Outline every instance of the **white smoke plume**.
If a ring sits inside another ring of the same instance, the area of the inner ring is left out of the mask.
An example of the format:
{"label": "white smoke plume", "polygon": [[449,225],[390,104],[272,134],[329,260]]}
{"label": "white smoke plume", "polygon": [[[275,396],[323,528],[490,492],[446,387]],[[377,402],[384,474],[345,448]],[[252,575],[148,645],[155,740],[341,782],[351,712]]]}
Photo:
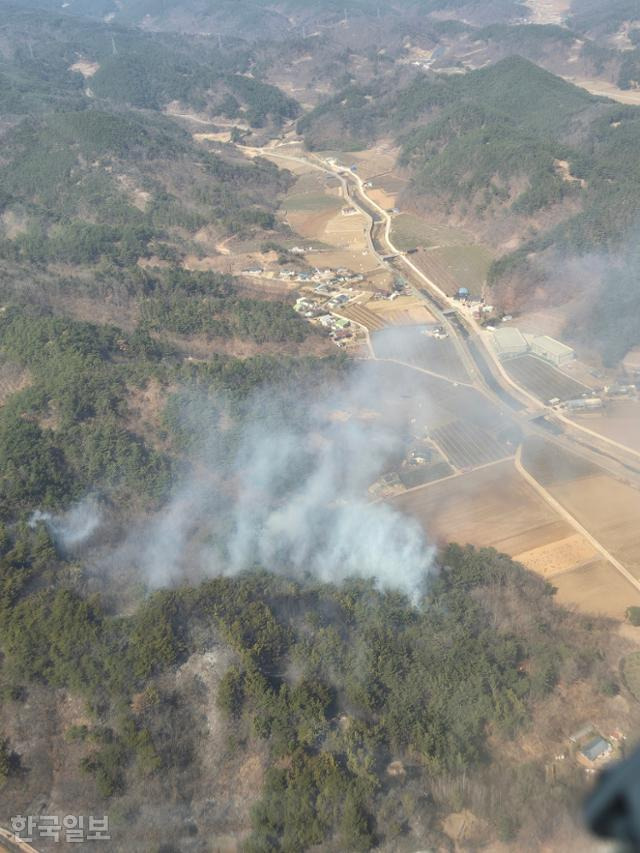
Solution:
{"label": "white smoke plume", "polygon": [[426,540],[421,526],[389,505],[371,500],[366,490],[402,451],[415,401],[408,403],[395,380],[362,366],[344,386],[328,395],[320,395],[312,389],[303,393],[278,390],[258,393],[243,409],[242,417],[229,420],[225,402],[184,398],[185,422],[201,436],[187,473],[169,502],[148,524],[134,530],[112,559],[119,565],[137,565],[151,586],[160,586],[198,575],[230,575],[258,566],[294,577],[310,576],[331,583],[352,576],[375,578],[380,587],[399,589],[415,599],[432,567],[434,550]]}
{"label": "white smoke plume", "polygon": [[48,512],[37,511],[33,513],[29,521],[29,526],[34,527],[39,523],[44,523],[57,545],[65,551],[70,551],[86,543],[99,528],[101,521],[101,511],[97,500],[93,497],[89,497],[71,508],[68,512],[58,515],[54,515]]}

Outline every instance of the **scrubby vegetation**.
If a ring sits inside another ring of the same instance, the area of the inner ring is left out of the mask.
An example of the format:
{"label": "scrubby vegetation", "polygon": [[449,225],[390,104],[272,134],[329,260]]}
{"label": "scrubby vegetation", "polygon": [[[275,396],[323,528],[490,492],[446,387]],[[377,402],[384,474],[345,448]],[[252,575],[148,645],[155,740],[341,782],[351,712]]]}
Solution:
{"label": "scrubby vegetation", "polygon": [[[171,740],[184,741],[186,733],[174,730],[170,719],[158,728],[163,700],[158,676],[188,659],[203,642],[226,642],[237,655],[221,682],[217,701],[240,748],[255,738],[267,742],[270,758],[262,799],[254,810],[254,830],[247,849],[304,850],[319,844],[331,849],[366,849],[406,834],[418,810],[430,827],[423,838],[440,840],[434,819],[453,804],[479,806],[479,792],[488,784],[479,812],[499,832],[515,839],[521,826],[539,820],[549,804],[542,767],[534,761],[526,771],[501,763],[502,783],[493,776],[487,733],[510,741],[529,723],[532,705],[551,693],[558,680],[597,679],[603,667],[604,631],[553,606],[551,588],[496,552],[451,546],[440,555],[441,571],[418,608],[398,594],[378,592],[370,582],[353,581],[338,587],[292,583],[268,574],[211,580],[198,587],[154,594],[134,615],[116,619],[76,591],[43,528],[2,533],[0,641],[4,655],[2,684],[5,695],[23,695],[37,682],[82,693],[95,711],[90,725],[67,732],[82,748],[81,767],[94,778],[102,798],[119,797],[134,780],[173,772],[177,761],[188,764],[194,757],[170,749]],[[573,796],[570,776],[556,783],[553,809],[562,809]],[[459,789],[441,785],[465,769],[468,785]],[[385,771],[393,760],[401,770],[395,779]]]}

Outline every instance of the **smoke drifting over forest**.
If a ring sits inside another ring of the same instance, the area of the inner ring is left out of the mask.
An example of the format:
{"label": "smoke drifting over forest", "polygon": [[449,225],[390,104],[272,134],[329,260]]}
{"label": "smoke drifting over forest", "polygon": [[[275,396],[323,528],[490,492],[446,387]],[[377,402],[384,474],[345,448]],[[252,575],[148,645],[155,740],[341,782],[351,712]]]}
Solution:
{"label": "smoke drifting over forest", "polygon": [[35,511],[30,520],[30,524],[33,528],[40,522],[44,522],[59,547],[65,552],[71,551],[87,542],[98,529],[101,523],[101,514],[98,501],[92,496],[71,508],[67,513],[55,516],[48,512]]}
{"label": "smoke drifting over forest", "polygon": [[[299,578],[306,577],[336,583],[350,576],[375,578],[381,588],[396,588],[416,598],[432,565],[434,549],[427,541],[419,524],[386,504],[370,500],[366,490],[403,451],[408,421],[416,405],[371,367],[361,366],[338,388],[319,394],[313,390],[273,388],[255,395],[231,415],[229,400],[186,394],[180,401],[180,427],[192,444],[185,467],[164,507],[149,521],[132,529],[105,567],[135,566],[152,588],[203,575],[231,575],[257,566]],[[97,524],[95,501],[85,502],[60,519],[41,516],[64,547],[86,540]]]}

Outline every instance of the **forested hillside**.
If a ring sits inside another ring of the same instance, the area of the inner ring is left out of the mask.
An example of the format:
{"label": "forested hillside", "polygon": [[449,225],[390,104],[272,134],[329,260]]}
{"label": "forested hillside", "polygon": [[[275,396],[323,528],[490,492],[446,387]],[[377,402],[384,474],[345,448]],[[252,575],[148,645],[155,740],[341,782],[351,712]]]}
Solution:
{"label": "forested hillside", "polygon": [[[548,704],[558,683],[567,691],[586,682],[604,704],[618,690],[607,669],[607,625],[581,619],[553,606],[550,588],[495,552],[451,547],[440,554],[441,573],[417,608],[395,593],[382,594],[366,581],[341,586],[301,585],[262,574],[209,581],[198,587],[156,593],[127,618],[114,618],[97,599],[84,597],[84,577],[62,561],[42,529],[3,533],[1,562],[2,722],[9,761],[3,784],[3,803],[19,812],[30,792],[46,790],[51,773],[34,752],[11,753],[20,735],[15,721],[31,718],[51,744],[66,740],[58,775],[80,774],[81,783],[57,795],[64,808],[103,808],[112,815],[112,833],[126,835],[128,845],[183,844],[190,837],[221,838],[242,828],[248,804],[237,804],[231,791],[220,804],[206,799],[230,767],[257,775],[262,789],[252,813],[247,850],[366,850],[385,844],[449,845],[438,823],[447,810],[471,807],[478,816],[474,838],[477,845],[494,836],[517,846],[519,838],[542,844],[551,831],[573,843],[579,830],[565,817],[575,804],[580,785],[579,771],[568,766],[548,790],[542,755],[523,764],[496,745],[514,743],[527,728],[533,707]],[[31,707],[48,690],[83,698],[89,712],[66,710],[64,727],[54,734]],[[215,693],[201,661],[215,659]],[[575,723],[570,703],[563,709],[563,734]],[[253,799],[257,781],[247,782]],[[551,743],[561,734],[547,731]]]}
{"label": "forested hillside", "polygon": [[[362,86],[351,86],[315,108],[297,123],[310,149],[332,148],[341,138],[343,147],[360,148],[364,139],[392,134],[401,147],[400,161],[412,177],[403,201],[419,210],[437,209],[440,216],[469,226],[499,248],[516,240],[521,244],[517,250],[504,253],[493,265],[489,281],[509,311],[527,302],[530,289],[549,278],[549,299],[569,299],[568,282],[557,282],[547,275],[554,258],[581,256],[596,252],[615,254],[624,246],[637,223],[637,200],[640,190],[637,151],[640,141],[640,108],[621,105],[593,95],[516,56],[481,70],[454,77],[420,73],[408,81],[404,74]],[[601,326],[600,343],[607,360],[614,362],[640,340],[639,334],[626,328],[612,349],[613,329]],[[621,304],[630,298],[622,277],[613,272],[604,287],[613,304]]]}
{"label": "forested hillside", "polygon": [[[638,217],[640,110],[589,94],[514,53],[545,61],[558,45],[570,55],[579,36],[592,62],[618,74],[619,50],[594,47],[585,34],[614,30],[627,7],[616,4],[603,22],[592,5],[575,0],[571,29],[528,25],[530,8],[517,0],[416,0],[383,4],[368,0],[186,0],[180,4],[156,0],[0,0],[0,794],[3,827],[12,814],[109,814],[114,851],[363,851],[454,850],[456,821],[463,821],[470,850],[501,842],[509,849],[584,849],[578,810],[585,778],[577,763],[556,758],[591,712],[630,732],[640,721],[618,666],[632,644],[604,618],[586,618],[555,603],[556,588],[503,554],[434,536],[372,491],[392,468],[421,459],[430,429],[414,427],[427,394],[437,393],[443,421],[474,409],[475,389],[424,368],[417,381],[410,364],[375,358],[366,326],[350,350],[338,350],[321,321],[312,324],[293,308],[302,292],[316,321],[335,291],[379,325],[429,315],[421,303],[397,308],[401,281],[371,252],[363,218],[342,216],[338,180],[302,149],[345,152],[385,144],[364,168],[391,170],[402,207],[479,234],[497,253],[490,274],[491,294],[505,306],[525,304],[530,292],[567,297],[573,285],[546,276],[558,259],[618,253],[609,290],[597,292],[576,325],[615,362],[639,337],[638,249],[624,244]],[[477,71],[457,61],[463,50],[488,52]],[[636,50],[629,49],[624,74],[633,88]],[[490,416],[470,414],[473,433]]]}
{"label": "forested hillside", "polygon": [[[278,38],[304,25],[329,26],[339,23],[346,14],[364,23],[369,17],[382,15],[390,19],[400,14],[411,19],[434,13],[438,15],[444,13],[476,22],[486,23],[525,18],[530,14],[527,6],[519,0],[432,0],[412,0],[404,4],[393,2],[380,9],[375,0],[266,0],[224,0],[212,6],[199,0],[186,0],[178,5],[167,4],[158,0],[127,0],[119,4],[112,0],[72,0],[68,8],[69,13],[97,18],[111,17],[120,23],[138,25],[142,23],[151,29],[190,32],[215,32],[241,34],[247,39]],[[26,0],[25,5],[55,9],[59,7],[53,0]]]}

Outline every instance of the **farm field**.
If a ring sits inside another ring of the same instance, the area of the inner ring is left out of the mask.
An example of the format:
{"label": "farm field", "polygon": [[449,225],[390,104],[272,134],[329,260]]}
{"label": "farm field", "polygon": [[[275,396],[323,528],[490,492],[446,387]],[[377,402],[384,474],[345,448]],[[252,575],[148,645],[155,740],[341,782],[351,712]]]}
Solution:
{"label": "farm field", "polygon": [[473,544],[479,547],[494,547],[549,580],[557,589],[558,602],[586,612],[622,619],[627,607],[640,604],[640,593],[594,550],[590,544],[552,510],[518,474],[509,459],[450,479],[435,483],[388,499],[389,503],[420,521],[429,536],[440,542],[454,541]]}
{"label": "farm field", "polygon": [[526,470],[532,474],[538,482],[546,488],[567,482],[571,482],[577,479],[594,475],[601,471],[598,467],[577,456],[559,450],[555,444],[538,437],[530,437],[525,440],[522,447],[522,463]]}
{"label": "farm field", "polygon": [[426,427],[430,431],[457,419],[464,421],[494,436],[502,443],[510,442],[513,450],[520,440],[520,429],[476,389],[462,385],[456,386],[443,380],[425,375],[420,375],[421,387],[425,388],[428,411],[425,418]]}
{"label": "farm field", "polygon": [[466,287],[472,297],[478,298],[482,296],[483,287],[489,263],[488,253],[480,246],[443,246],[442,247],[420,251],[412,259],[413,263],[420,269],[443,291],[448,295],[455,295],[460,287]]}
{"label": "farm field", "polygon": [[389,358],[429,370],[457,381],[465,382],[469,379],[450,339],[437,340],[423,333],[430,327],[422,326],[411,326],[401,330],[391,329],[377,332],[372,338],[372,344],[377,358]]}
{"label": "farm field", "polygon": [[640,517],[640,492],[604,473],[602,473],[557,485],[548,487],[553,496],[606,548],[635,576],[640,578],[640,525],[637,521]]}
{"label": "farm field", "polygon": [[640,606],[640,592],[636,589],[612,566],[604,560],[594,560],[588,564],[554,576],[551,582],[557,590],[556,599],[559,604],[566,606],[575,605],[578,609],[586,612],[622,620],[628,606]]}
{"label": "farm field", "polygon": [[290,194],[285,197],[284,204],[288,213],[313,213],[325,210],[335,210],[340,203],[339,196],[326,194],[320,191],[312,191],[307,192],[298,192]]}
{"label": "farm field", "polygon": [[399,325],[422,326],[435,324],[435,319],[427,307],[423,299],[413,296],[401,296],[393,300],[380,299],[372,300],[367,303],[367,307],[376,314],[382,317],[390,325]]}
{"label": "farm field", "polygon": [[431,436],[445,456],[457,470],[466,470],[501,459],[510,454],[508,449],[488,433],[476,426],[471,425],[461,420],[455,420],[444,426],[432,431]]}
{"label": "farm field", "polygon": [[595,95],[606,97],[623,104],[632,105],[640,105],[640,92],[638,89],[622,90],[613,84],[603,80],[583,79],[577,79],[568,77],[567,79],[575,85],[585,89]]}
{"label": "farm field", "polygon": [[397,193],[392,193],[381,188],[373,188],[367,190],[367,195],[378,205],[385,210],[390,210],[395,207],[397,198]]}
{"label": "farm field", "polygon": [[332,151],[319,153],[323,157],[333,157],[340,163],[348,168],[352,165],[356,166],[360,177],[364,180],[368,180],[376,176],[391,172],[397,163],[398,149],[383,143],[370,149],[351,152]]}
{"label": "farm field", "polygon": [[576,570],[576,566],[581,564],[585,566],[601,556],[588,541],[578,533],[573,533],[565,538],[518,554],[516,558],[532,570],[546,577],[550,577],[569,570]]}
{"label": "farm field", "polygon": [[640,578],[640,491],[616,479],[601,469],[565,452],[561,453],[551,443],[536,439],[526,441],[523,448],[523,465],[553,496],[556,500],[635,576]]}
{"label": "farm field", "polygon": [[480,547],[493,547],[514,557],[540,547],[566,538],[573,533],[573,529],[558,517],[518,474],[511,459],[389,499],[392,505],[420,521],[429,535],[441,542],[455,541],[474,544]]}
{"label": "farm field", "polygon": [[356,322],[371,331],[380,330],[385,327],[385,320],[379,315],[375,313],[365,306],[356,303],[352,303],[342,307],[336,312],[340,315]]}
{"label": "farm field", "polygon": [[335,190],[326,189],[323,177],[312,172],[299,177],[289,193],[283,200],[282,209],[286,220],[294,231],[306,238],[323,239],[325,231],[329,223],[339,212],[342,206],[342,200]]}
{"label": "farm field", "polygon": [[[373,374],[372,381],[384,389],[394,408],[410,406],[412,414],[412,430],[417,438],[425,438],[426,434],[457,419],[468,421],[497,438],[501,443],[511,439],[513,447],[520,441],[519,430],[512,420],[494,406],[487,398],[474,388],[426,374],[404,365],[390,362],[371,360],[366,366]],[[410,327],[399,329],[387,330],[403,337]]]}
{"label": "farm field", "polygon": [[552,366],[532,355],[525,355],[503,361],[503,366],[513,380],[524,387],[544,402],[556,397],[562,400],[574,399],[591,390],[575,380]]}
{"label": "farm field", "polygon": [[587,415],[576,415],[571,418],[574,422],[640,452],[640,401],[626,400],[608,403],[606,412],[598,412]]}
{"label": "farm field", "polygon": [[[336,247],[304,254],[310,266],[335,268],[345,268],[364,275],[370,275],[379,270],[378,262],[369,251],[362,249],[352,249]],[[325,235],[320,238],[324,242],[328,241],[328,237]]]}
{"label": "farm field", "polygon": [[459,287],[467,287],[473,296],[481,296],[483,288],[492,259],[490,252],[484,247],[477,245],[465,245],[461,246],[445,246],[430,253],[432,262],[440,264],[452,277],[457,282]]}
{"label": "farm field", "polygon": [[418,216],[412,214],[402,213],[393,218],[391,229],[391,240],[398,248],[404,250],[417,247],[442,246],[458,246],[469,245],[474,241],[472,235],[465,231],[447,226],[430,224]]}
{"label": "farm field", "polygon": [[385,191],[392,194],[399,194],[408,185],[408,179],[399,176],[392,172],[391,173],[378,176],[374,181],[374,187],[379,187]]}
{"label": "farm field", "polygon": [[379,269],[378,261],[369,250],[365,232],[366,220],[360,213],[345,217],[340,212],[345,203],[339,192],[339,186],[334,180],[311,170],[307,171],[300,176],[283,202],[281,209],[287,222],[296,234],[323,247],[314,252],[307,253],[306,258],[310,265],[337,268],[345,268],[364,275],[368,275]]}
{"label": "farm field", "polygon": [[323,234],[319,235],[325,241],[340,248],[346,248],[350,250],[368,250],[368,245],[365,234],[367,224],[365,218],[360,214],[345,216],[340,213],[335,214],[326,222]]}

